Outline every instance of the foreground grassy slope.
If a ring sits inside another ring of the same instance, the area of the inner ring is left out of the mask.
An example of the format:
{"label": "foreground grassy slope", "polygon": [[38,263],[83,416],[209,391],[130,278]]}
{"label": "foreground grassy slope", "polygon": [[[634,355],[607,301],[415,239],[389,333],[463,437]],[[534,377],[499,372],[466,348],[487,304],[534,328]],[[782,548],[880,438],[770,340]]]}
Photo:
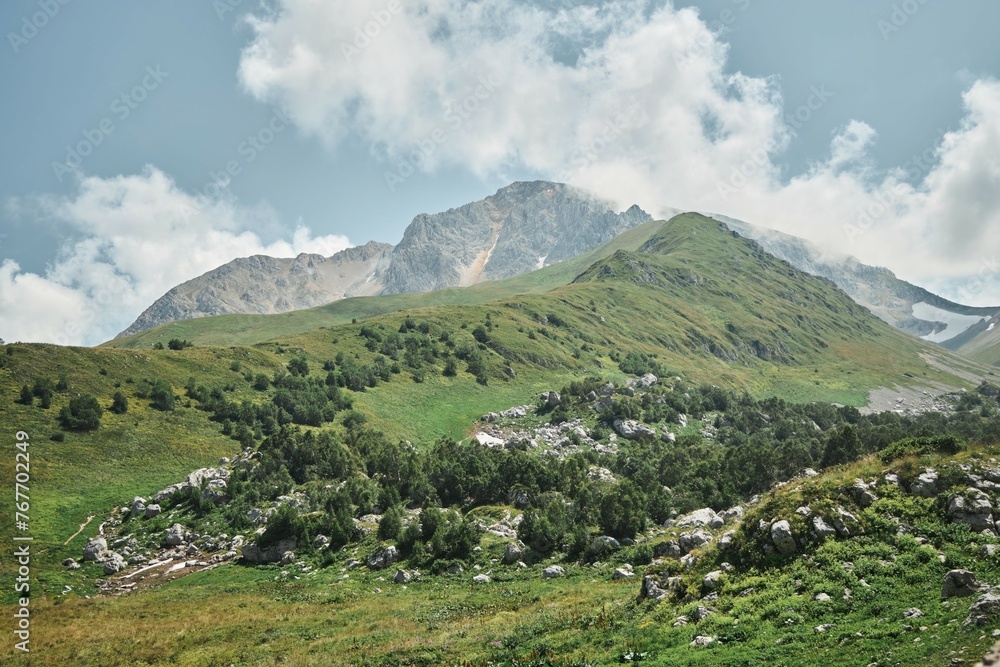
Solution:
{"label": "foreground grassy slope", "polygon": [[172,322],[132,336],[108,341],[104,346],[148,349],[158,342],[165,344],[172,338],[189,340],[199,345],[247,345],[314,330],[324,326],[332,326],[387,313],[434,306],[483,304],[514,295],[543,292],[570,282],[595,262],[621,249],[636,250],[662,227],[663,221],[652,221],[628,230],[598,249],[527,274],[503,281],[489,281],[467,288],[453,288],[434,292],[349,298],[320,307],[276,315],[229,315]]}
{"label": "foreground grassy slope", "polygon": [[[941,583],[949,569],[969,569],[985,584],[1000,584],[1000,566],[982,549],[999,541],[948,519],[946,499],[969,484],[964,474],[996,468],[997,449],[974,447],[957,457],[931,454],[882,463],[873,457],[766,493],[736,528],[734,547],[724,552],[713,543],[694,552],[695,565],[685,570],[673,557],[650,559],[678,531],[656,529],[640,544],[622,549],[598,565],[565,563],[566,575],[546,582],[539,577],[539,564],[528,570],[498,564],[504,541],[489,537],[475,563],[492,577],[490,584],[470,584],[471,574],[423,575],[407,586],[392,584],[384,574],[362,568],[342,574],[347,560],[375,546],[374,540],[339,554],[333,567],[310,571],[293,568],[227,566],[188,577],[154,590],[116,599],[41,601],[33,610],[34,665],[382,665],[608,665],[639,662],[651,665],[865,665],[970,664],[992,644],[988,625],[965,624],[974,597],[941,599]],[[841,506],[857,515],[855,536],[813,539],[796,509],[803,506],[824,515]],[[792,555],[762,555],[757,521],[769,522],[791,516],[799,550]],[[644,572],[681,575],[675,594],[658,603],[637,597]],[[933,466],[945,481],[934,498],[915,497],[907,490],[924,466]],[[733,563],[719,581],[714,599],[704,597],[703,576]],[[864,509],[852,489],[857,478],[871,484],[876,499]],[[638,578],[612,581],[612,570],[626,562],[636,566]],[[698,636],[715,639],[709,647],[689,646]],[[10,645],[0,647],[0,660],[13,660]],[[695,619],[698,606],[712,611],[705,619]],[[898,476],[900,486],[885,479],[890,472]]]}

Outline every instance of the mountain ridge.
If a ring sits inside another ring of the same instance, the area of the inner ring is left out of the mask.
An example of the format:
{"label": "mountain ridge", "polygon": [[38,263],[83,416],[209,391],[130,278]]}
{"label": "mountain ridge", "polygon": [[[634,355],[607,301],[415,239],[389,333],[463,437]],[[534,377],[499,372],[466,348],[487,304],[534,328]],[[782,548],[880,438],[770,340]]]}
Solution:
{"label": "mountain ridge", "polygon": [[265,257],[239,258],[169,290],[141,314],[136,321],[116,337],[126,337],[171,321],[226,314],[273,314],[309,308],[351,297],[431,291],[509,278],[591,251],[631,228],[653,219],[636,205],[618,214],[612,204],[573,186],[543,181],[518,181],[485,198],[439,213],[418,215],[411,221],[397,245],[372,242],[344,250],[326,259],[318,255],[303,255],[290,259]]}

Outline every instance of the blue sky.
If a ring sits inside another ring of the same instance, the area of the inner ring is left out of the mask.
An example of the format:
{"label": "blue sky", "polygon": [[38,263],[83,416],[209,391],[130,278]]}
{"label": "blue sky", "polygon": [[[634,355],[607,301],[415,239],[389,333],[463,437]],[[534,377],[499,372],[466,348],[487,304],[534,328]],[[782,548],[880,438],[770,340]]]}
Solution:
{"label": "blue sky", "polygon": [[846,0],[837,3],[722,0],[687,2],[549,0],[535,4],[502,0],[339,1],[275,0],[265,9],[255,0],[85,3],[81,0],[10,1],[1,6],[0,84],[5,100],[0,138],[0,337],[91,345],[112,336],[168,288],[242,254],[333,251],[370,240],[397,242],[411,217],[477,200],[514,180],[541,178],[573,182],[625,207],[635,201],[654,214],[663,207],[719,212],[814,239],[832,251],[854,254],[960,301],[998,303],[1000,147],[1000,50],[995,48],[1000,8],[994,1]]}

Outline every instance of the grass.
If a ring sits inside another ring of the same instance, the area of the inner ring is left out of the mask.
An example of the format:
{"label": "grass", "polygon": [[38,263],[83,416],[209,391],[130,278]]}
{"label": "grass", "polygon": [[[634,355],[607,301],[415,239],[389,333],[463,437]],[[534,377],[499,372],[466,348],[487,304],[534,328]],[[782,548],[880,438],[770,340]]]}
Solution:
{"label": "grass", "polygon": [[571,282],[595,262],[620,249],[635,250],[648,241],[663,225],[663,221],[652,221],[626,231],[598,249],[527,274],[502,281],[488,281],[466,288],[453,288],[433,292],[349,298],[320,307],[274,315],[227,315],[172,322],[129,337],[108,341],[103,346],[148,349],[158,342],[164,345],[173,338],[189,340],[198,345],[250,345],[337,325],[390,313],[436,306],[479,305],[521,294],[541,293]]}
{"label": "grass", "polygon": [[[306,572],[297,568],[227,566],[183,578],[162,587],[117,599],[41,599],[33,610],[32,665],[356,665],[621,664],[632,659],[648,665],[772,665],[946,664],[955,657],[972,661],[993,641],[980,627],[961,627],[972,599],[940,600],[939,589],[946,570],[967,567],[988,583],[1000,580],[1000,564],[979,556],[980,543],[997,541],[948,524],[935,500],[914,498],[881,483],[876,504],[858,513],[868,535],[805,546],[799,555],[740,562],[711,548],[701,552],[698,564],[684,575],[689,590],[696,591],[701,577],[727,558],[739,565],[723,581],[718,600],[708,603],[694,599],[656,603],[636,601],[639,580],[611,581],[611,570],[638,555],[627,547],[599,567],[565,564],[567,576],[545,582],[538,574],[546,562],[524,571],[490,562],[502,554],[503,540],[488,537],[477,561],[494,582],[480,586],[471,585],[472,570],[460,575],[423,575],[406,587],[388,582],[392,574],[353,569],[345,580],[339,566]],[[856,477],[879,480],[887,469],[907,470],[917,463],[945,470],[962,465],[984,465],[998,451],[974,448],[954,457],[935,455],[885,466],[872,458],[772,492],[748,513],[743,526],[755,525],[759,517],[788,516],[803,502],[816,509],[846,503],[846,490]],[[675,618],[691,614],[700,603],[717,610],[706,619],[675,628]],[[337,556],[340,563],[375,547],[372,539]],[[896,535],[890,516],[903,518],[915,535]],[[716,636],[717,642],[706,648],[688,647],[695,635]],[[902,613],[915,606],[924,616],[907,620]],[[7,644],[0,651],[0,661],[13,659]],[[831,596],[829,603],[813,599],[819,592]],[[813,628],[827,624],[832,627],[822,634]]]}
{"label": "grass", "polygon": [[[98,574],[93,566],[69,573],[58,562],[75,556],[112,507],[137,495],[148,495],[239,449],[205,414],[185,404],[167,414],[135,395],[142,379],[166,379],[180,395],[189,377],[209,387],[230,386],[233,400],[263,400],[241,373],[272,373],[302,354],[314,371],[338,354],[370,360],[359,330],[364,324],[394,333],[408,317],[449,332],[456,342],[472,345],[474,328],[489,323],[489,344],[482,347],[490,382],[484,387],[462,368],[457,377],[447,379],[433,363],[423,383],[404,374],[354,397],[356,407],[389,436],[425,446],[442,436],[465,437],[480,414],[534,401],[537,394],[589,374],[621,381],[615,358],[629,350],[645,351],[689,381],[747,389],[752,395],[863,405],[872,388],[942,382],[958,387],[972,384],[924,360],[945,353],[890,328],[830,285],[765,255],[698,215],[639,227],[587,259],[573,260],[510,281],[430,294],[348,300],[302,314],[182,321],[97,349],[10,344],[0,374],[0,422],[9,435],[20,429],[31,434],[31,517],[35,537],[33,635],[37,664],[389,664],[533,663],[619,663],[623,656],[649,653],[648,664],[796,664],[820,654],[825,664],[844,664],[889,645],[900,664],[941,663],[948,645],[982,647],[949,621],[964,615],[961,606],[935,608],[925,589],[940,573],[937,561],[913,563],[924,577],[893,584],[897,569],[868,581],[892,599],[881,613],[872,605],[838,609],[837,632],[816,636],[810,629],[835,617],[806,598],[796,580],[819,586],[836,575],[821,547],[812,563],[734,576],[729,591],[763,576],[776,582],[724,610],[705,628],[731,638],[733,648],[687,649],[695,629],[672,627],[681,607],[637,605],[635,583],[610,582],[610,570],[570,567],[568,578],[542,583],[536,570],[520,573],[495,567],[501,546],[493,543],[478,564],[494,571],[495,586],[476,590],[465,578],[424,580],[404,590],[365,572],[337,584],[338,567],[286,581],[280,570],[225,567],[127,598],[85,600]],[[68,432],[57,442],[58,411],[74,394],[91,393],[107,408],[116,389],[129,396],[130,410],[123,417],[105,413],[100,430],[89,433]],[[899,629],[893,605],[920,599],[941,625],[932,647]],[[68,386],[47,410],[14,402],[23,384],[65,374]],[[0,575],[10,576],[11,525],[0,527]],[[151,342],[174,337],[194,340],[198,347],[181,351],[152,351]],[[968,542],[949,537],[956,562],[973,562]],[[881,546],[858,543],[857,560],[875,558]],[[899,542],[898,555],[920,560],[914,546]],[[13,487],[13,466],[3,466],[0,483]],[[793,609],[795,624],[784,626],[783,609]],[[90,516],[96,517],[81,534],[64,544]],[[73,585],[76,594],[60,596],[64,585]],[[866,629],[875,617],[893,619]]]}

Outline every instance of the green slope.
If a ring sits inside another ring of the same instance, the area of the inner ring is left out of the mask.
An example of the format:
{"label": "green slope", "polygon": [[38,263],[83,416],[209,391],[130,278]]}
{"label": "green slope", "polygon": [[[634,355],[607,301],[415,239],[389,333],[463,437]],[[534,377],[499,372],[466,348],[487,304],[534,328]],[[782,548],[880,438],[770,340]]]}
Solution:
{"label": "green slope", "polygon": [[165,344],[171,339],[187,339],[198,345],[248,345],[277,338],[387,313],[434,306],[483,304],[514,295],[543,292],[568,283],[596,261],[621,249],[635,250],[660,229],[663,221],[651,221],[628,230],[598,249],[527,274],[503,281],[489,281],[466,288],[455,288],[433,292],[349,298],[316,308],[274,315],[229,315],[171,322],[132,336],[108,341],[103,346],[149,349],[157,342]]}
{"label": "green slope", "polygon": [[992,330],[985,331],[977,335],[970,341],[958,348],[958,352],[981,363],[1000,366],[1000,328],[994,326]]}
{"label": "green slope", "polygon": [[[146,350],[116,348],[83,349],[36,345],[8,345],[0,375],[0,423],[7,432],[28,431],[32,440],[33,508],[39,540],[49,545],[48,566],[78,551],[94,524],[67,546],[61,546],[89,516],[102,514],[124,498],[149,493],[240,448],[183,396],[187,380],[222,390],[235,403],[270,401],[243,374],[272,374],[298,355],[306,358],[317,379],[324,363],[340,355],[366,365],[382,354],[366,346],[365,330],[389,338],[410,320],[430,331],[419,383],[400,352],[401,373],[353,397],[355,407],[392,440],[405,439],[424,447],[442,436],[465,437],[480,414],[534,401],[538,391],[557,389],[586,375],[622,380],[616,361],[629,350],[656,355],[659,364],[691,381],[744,389],[756,396],[776,395],[800,402],[830,401],[863,406],[871,388],[939,382],[961,387],[972,384],[926,362],[938,348],[901,334],[854,304],[828,282],[803,274],[700,215],[686,215],[633,231],[629,237],[596,252],[597,261],[588,268],[569,262],[511,281],[442,293],[346,301],[305,313],[257,318],[262,328],[247,330],[236,339],[270,341],[251,347],[200,347],[179,351],[152,351],[147,346],[157,336],[221,341],[233,334],[232,317],[182,322],[115,344],[140,345]],[[132,406],[126,415],[105,414],[101,428],[91,433],[67,432],[62,442],[48,439],[61,429],[57,413],[75,394],[92,393],[107,408],[116,389],[126,394]],[[15,403],[22,384],[66,374],[68,387],[48,409]],[[182,398],[175,412],[157,412],[140,393],[145,380],[165,379]],[[478,383],[462,362],[455,377],[443,376],[444,361],[461,348],[480,351],[488,386]],[[440,303],[450,294],[467,301],[508,293],[518,284],[522,294],[474,305],[441,305],[371,316],[354,324],[335,322],[421,302]],[[10,488],[14,467],[6,466],[0,480]],[[59,568],[48,571],[54,586],[63,581]],[[184,335],[178,327],[201,327]],[[475,340],[480,326],[488,340]]]}

